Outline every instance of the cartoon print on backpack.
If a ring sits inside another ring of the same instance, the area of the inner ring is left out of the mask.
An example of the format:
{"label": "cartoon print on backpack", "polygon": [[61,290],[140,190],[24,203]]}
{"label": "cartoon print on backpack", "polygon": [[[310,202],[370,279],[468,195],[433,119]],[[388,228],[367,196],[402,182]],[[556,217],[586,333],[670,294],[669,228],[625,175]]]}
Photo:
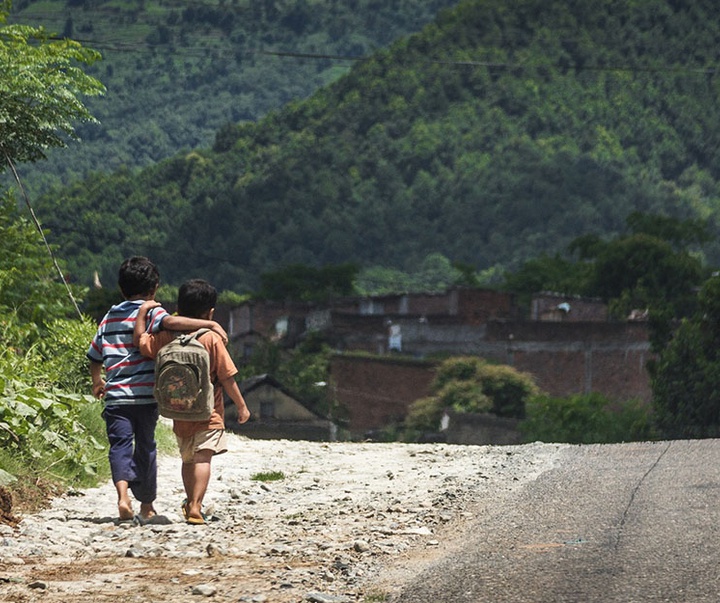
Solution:
{"label": "cartoon print on backpack", "polygon": [[214,405],[214,391],[210,374],[210,359],[207,350],[197,339],[209,329],[201,329],[194,333],[181,335],[170,342],[159,351],[156,358],[154,395],[157,401],[160,414],[167,418],[194,421],[207,420],[211,415]]}

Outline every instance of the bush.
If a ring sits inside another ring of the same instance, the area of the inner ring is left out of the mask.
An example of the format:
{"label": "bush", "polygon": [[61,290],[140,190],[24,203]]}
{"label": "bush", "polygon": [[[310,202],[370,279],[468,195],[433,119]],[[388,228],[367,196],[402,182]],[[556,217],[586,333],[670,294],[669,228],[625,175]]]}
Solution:
{"label": "bush", "polygon": [[406,428],[419,431],[437,431],[444,411],[444,406],[442,400],[438,397],[429,397],[416,400],[410,406],[405,421]]}
{"label": "bush", "polygon": [[450,408],[456,412],[479,413],[490,412],[493,407],[493,400],[485,394],[482,390],[481,384],[474,381],[462,381],[458,380],[449,382],[438,392],[437,396],[443,408]]}
{"label": "bush", "polygon": [[96,323],[87,316],[82,319],[68,320],[63,319],[55,320],[48,324],[42,339],[37,345],[37,349],[43,372],[49,380],[48,385],[71,392],[86,393],[91,392],[91,382],[88,369],[87,350],[97,328]]}
{"label": "bush", "polygon": [[460,413],[492,413],[502,417],[520,418],[524,416],[526,402],[530,397],[540,393],[531,376],[520,372],[510,366],[489,364],[481,358],[472,356],[451,357],[441,363],[431,387],[434,395],[412,402],[405,420],[406,437],[410,437],[412,432],[437,431],[445,408]]}
{"label": "bush", "polygon": [[437,392],[443,388],[448,382],[457,380],[466,381],[475,380],[481,368],[485,363],[480,357],[454,357],[444,361],[440,366],[433,383],[433,390]]}
{"label": "bush", "polygon": [[540,393],[530,375],[518,371],[511,366],[490,364],[481,358],[472,356],[450,358],[440,365],[432,387],[436,395],[443,399],[445,406],[450,407],[459,412],[491,412],[501,417],[520,418],[524,417],[526,400],[531,396]]}
{"label": "bush", "polygon": [[499,365],[483,364],[479,369],[477,377],[481,383],[483,393],[492,400],[492,412],[498,416],[514,418],[524,418],[526,401],[540,393],[538,388],[530,375],[518,371],[512,367],[505,365]]}
{"label": "bush", "polygon": [[553,397],[545,395],[536,395],[527,403],[527,418],[519,425],[525,441],[559,442],[576,444],[607,443],[648,440],[654,438],[649,407],[638,400],[631,400],[618,405],[599,393],[592,393],[565,397]]}
{"label": "bush", "polygon": [[56,320],[45,327],[19,321],[16,314],[1,316],[0,394],[0,465],[10,472],[19,471],[24,475],[79,484],[92,484],[99,476],[107,473],[106,463],[101,465],[101,460],[107,455],[104,440],[104,425],[100,418],[102,405],[92,397],[82,393],[90,391],[85,354],[94,330],[94,324],[88,320]]}

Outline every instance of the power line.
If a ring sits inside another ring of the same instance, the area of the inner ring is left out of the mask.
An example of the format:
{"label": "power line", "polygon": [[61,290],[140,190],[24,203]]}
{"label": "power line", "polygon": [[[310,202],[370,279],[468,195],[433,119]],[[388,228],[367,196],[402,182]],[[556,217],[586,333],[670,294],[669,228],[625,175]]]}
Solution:
{"label": "power line", "polygon": [[[221,48],[213,46],[191,46],[166,43],[107,41],[73,37],[73,40],[96,50],[104,50],[121,53],[170,52],[174,55],[194,56],[199,57],[212,53],[236,56],[241,55],[274,57],[284,59],[349,62],[360,62],[372,60],[375,55],[362,56],[352,55],[340,55],[331,53],[252,49],[234,50],[230,48]],[[568,71],[624,72],[629,73],[667,73],[705,75],[714,75],[719,71],[716,67],[666,66],[655,67],[638,65],[592,65],[584,64],[563,66]],[[508,70],[541,67],[542,63],[484,61],[471,59],[463,60],[451,60],[419,58],[408,61],[394,61],[394,63],[439,65],[451,67],[476,67]],[[15,18],[34,21],[44,13],[35,13],[31,16],[16,15]],[[191,7],[201,7],[216,8],[216,5],[196,2]],[[219,41],[225,38],[221,35],[205,34],[204,38],[213,38]],[[67,16],[52,16],[47,12],[45,18],[54,18],[66,20]],[[247,11],[251,8],[234,7],[233,10]],[[65,39],[54,35],[51,39],[60,40]],[[116,27],[113,21],[107,20],[108,24]],[[573,38],[563,38],[563,41],[573,41]],[[556,68],[558,64],[550,64]]]}

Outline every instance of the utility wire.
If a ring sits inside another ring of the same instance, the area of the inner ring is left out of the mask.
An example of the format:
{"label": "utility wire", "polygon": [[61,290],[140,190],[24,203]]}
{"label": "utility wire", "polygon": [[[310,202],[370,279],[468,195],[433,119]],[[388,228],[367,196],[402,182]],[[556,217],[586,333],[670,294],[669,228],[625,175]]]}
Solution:
{"label": "utility wire", "polygon": [[69,297],[80,319],[82,319],[82,314],[76,301],[71,289],[60,268],[53,252],[49,244],[38,219],[37,218],[28,196],[24,188],[11,158],[5,150],[5,158],[12,172],[26,204],[30,212],[33,221],[37,229],[41,236],[45,246],[49,254],[54,266],[58,273],[67,291]]}

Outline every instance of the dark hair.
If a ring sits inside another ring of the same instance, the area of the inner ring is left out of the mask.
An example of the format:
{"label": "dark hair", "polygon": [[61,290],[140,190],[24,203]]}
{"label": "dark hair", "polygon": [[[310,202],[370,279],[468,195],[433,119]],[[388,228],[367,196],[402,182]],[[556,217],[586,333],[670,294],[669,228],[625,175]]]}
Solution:
{"label": "dark hair", "polygon": [[180,286],[178,294],[178,314],[184,316],[194,318],[198,318],[216,306],[217,298],[217,291],[208,281],[201,279],[192,279],[185,282]]}
{"label": "dark hair", "polygon": [[125,298],[129,298],[139,295],[145,295],[153,293],[159,283],[160,274],[157,268],[153,262],[144,256],[134,256],[125,260],[121,265],[119,270],[118,283],[119,287]]}

